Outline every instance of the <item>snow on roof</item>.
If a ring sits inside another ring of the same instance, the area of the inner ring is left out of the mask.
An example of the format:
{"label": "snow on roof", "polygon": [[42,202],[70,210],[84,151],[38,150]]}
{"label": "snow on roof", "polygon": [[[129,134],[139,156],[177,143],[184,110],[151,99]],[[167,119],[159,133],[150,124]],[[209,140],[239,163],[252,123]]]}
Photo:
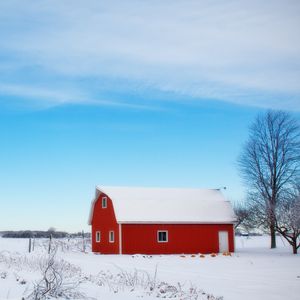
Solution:
{"label": "snow on roof", "polygon": [[134,187],[101,187],[97,186],[95,199],[92,203],[89,222],[91,224],[94,206],[100,194],[104,193],[112,200],[116,218],[118,223],[211,223],[233,223],[236,219],[232,208],[230,202],[226,200],[220,190],[214,189],[198,189],[176,188],[156,188]]}

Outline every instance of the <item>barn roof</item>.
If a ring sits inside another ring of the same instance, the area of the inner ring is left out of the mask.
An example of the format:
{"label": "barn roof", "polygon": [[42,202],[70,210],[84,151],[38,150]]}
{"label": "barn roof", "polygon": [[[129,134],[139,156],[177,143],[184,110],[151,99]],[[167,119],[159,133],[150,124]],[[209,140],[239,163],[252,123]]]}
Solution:
{"label": "barn roof", "polygon": [[118,223],[186,223],[205,223],[210,224],[231,223],[235,222],[235,216],[232,208],[230,202],[226,200],[220,190],[214,189],[198,189],[176,188],[156,188],[134,187],[101,187],[97,186],[95,198],[92,203],[89,220],[89,224],[91,224],[94,206],[100,194],[104,193],[112,200],[116,218]]}

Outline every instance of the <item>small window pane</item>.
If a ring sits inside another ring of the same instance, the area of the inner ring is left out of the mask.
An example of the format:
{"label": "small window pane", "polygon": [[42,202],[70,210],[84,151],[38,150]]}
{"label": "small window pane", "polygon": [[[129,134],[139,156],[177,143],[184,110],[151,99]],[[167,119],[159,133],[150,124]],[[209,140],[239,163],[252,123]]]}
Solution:
{"label": "small window pane", "polygon": [[158,242],[168,242],[168,232],[166,231],[158,231]]}
{"label": "small window pane", "polygon": [[114,242],[114,231],[110,231],[109,234],[109,242],[112,243]]}
{"label": "small window pane", "polygon": [[107,208],[107,197],[103,197],[102,200],[102,208]]}
{"label": "small window pane", "polygon": [[100,231],[97,231],[96,234],[96,242],[100,242],[101,238],[101,234]]}

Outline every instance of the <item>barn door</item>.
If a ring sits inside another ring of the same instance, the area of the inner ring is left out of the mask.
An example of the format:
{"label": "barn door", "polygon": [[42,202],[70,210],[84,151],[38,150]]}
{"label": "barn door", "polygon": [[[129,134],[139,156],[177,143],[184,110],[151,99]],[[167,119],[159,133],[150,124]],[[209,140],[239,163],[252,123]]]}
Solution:
{"label": "barn door", "polygon": [[228,232],[226,231],[219,231],[219,252],[227,252],[229,251],[228,238]]}

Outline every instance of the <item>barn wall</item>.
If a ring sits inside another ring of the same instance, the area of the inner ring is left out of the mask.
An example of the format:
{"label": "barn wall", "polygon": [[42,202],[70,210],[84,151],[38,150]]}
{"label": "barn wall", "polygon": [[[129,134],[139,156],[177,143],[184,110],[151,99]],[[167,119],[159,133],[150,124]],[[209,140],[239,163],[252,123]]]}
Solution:
{"label": "barn wall", "polygon": [[[122,224],[122,250],[123,254],[132,254],[136,253],[151,254],[159,254],[202,253],[206,253],[219,252],[219,244],[218,231],[227,231],[229,238],[229,251],[234,252],[234,234],[233,225],[229,224],[220,225],[180,224],[173,225],[145,224]],[[157,243],[157,230],[168,230],[168,243]]]}
{"label": "barn wall", "polygon": [[[119,254],[119,228],[116,220],[112,202],[110,198],[104,194],[100,194],[95,204],[93,213],[92,224],[92,252],[99,252],[105,254]],[[115,233],[115,242],[110,244],[109,240],[109,233],[112,229]],[[107,208],[102,208],[102,199],[103,195],[107,197]],[[96,234],[97,230],[101,232],[101,240],[98,244],[96,241]]]}

